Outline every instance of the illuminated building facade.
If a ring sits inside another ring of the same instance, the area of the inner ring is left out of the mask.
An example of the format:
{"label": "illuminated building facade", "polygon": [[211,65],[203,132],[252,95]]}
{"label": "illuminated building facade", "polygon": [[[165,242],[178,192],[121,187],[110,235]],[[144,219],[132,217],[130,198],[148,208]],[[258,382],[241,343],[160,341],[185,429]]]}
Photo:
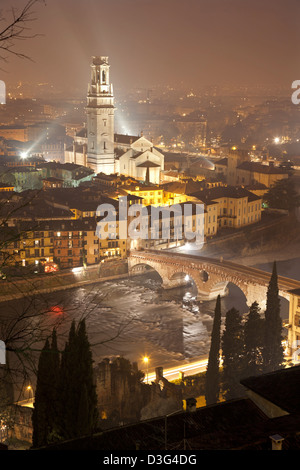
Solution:
{"label": "illuminated building facade", "polygon": [[108,57],[93,57],[91,67],[91,79],[88,89],[86,113],[87,117],[86,126],[75,135],[73,144],[65,149],[65,163],[73,163],[91,168],[95,174],[103,173],[107,175],[118,174],[157,184],[161,181],[161,173],[164,169],[164,155],[154,147],[152,142],[142,136],[131,136],[114,133],[114,98],[112,85],[110,82]]}
{"label": "illuminated building facade", "polygon": [[87,165],[96,173],[103,172],[109,174],[114,173],[115,169],[114,164],[114,100],[112,84],[110,85],[108,57],[93,57],[91,68],[91,80],[88,88],[87,105],[86,109],[87,117]]}
{"label": "illuminated building facade", "polygon": [[300,289],[294,289],[289,292],[290,296],[289,311],[288,338],[288,343],[290,350],[290,354],[295,354],[294,360],[295,362],[300,360],[300,300]]}

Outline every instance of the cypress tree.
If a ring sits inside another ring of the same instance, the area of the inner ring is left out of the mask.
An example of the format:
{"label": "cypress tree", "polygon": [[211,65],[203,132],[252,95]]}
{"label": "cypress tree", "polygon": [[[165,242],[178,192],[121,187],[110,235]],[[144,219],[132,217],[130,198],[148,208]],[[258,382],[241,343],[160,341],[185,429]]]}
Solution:
{"label": "cypress tree", "polygon": [[265,314],[265,329],[264,336],[263,359],[263,369],[265,373],[279,369],[282,365],[284,360],[282,342],[282,322],[280,314],[280,300],[278,294],[278,279],[276,262],[274,262],[272,273],[269,284],[267,294],[267,302]]}
{"label": "cypress tree", "polygon": [[222,389],[226,400],[238,397],[240,396],[243,390],[242,386],[239,384],[242,375],[243,353],[244,348],[243,333],[242,319],[238,311],[234,307],[226,313],[225,328],[222,338],[222,357],[223,361],[222,384]]}
{"label": "cypress tree", "polygon": [[219,380],[219,367],[220,345],[221,340],[220,336],[221,320],[221,299],[220,295],[218,295],[215,308],[213,325],[211,337],[211,342],[208,363],[206,374],[205,393],[206,405],[210,405],[218,402],[219,392],[220,387]]}
{"label": "cypress tree", "polygon": [[262,350],[263,344],[264,322],[260,315],[260,309],[258,304],[256,301],[251,305],[244,327],[244,358],[243,377],[248,377],[257,375],[262,372]]}
{"label": "cypress tree", "polygon": [[33,428],[33,446],[38,447],[46,445],[54,441],[58,440],[58,428],[57,424],[58,416],[59,390],[59,367],[60,363],[59,352],[57,346],[56,330],[53,328],[51,344],[47,338],[39,359],[34,407],[32,418]]}
{"label": "cypress tree", "polygon": [[50,347],[49,340],[47,339],[40,355],[38,366],[36,388],[33,413],[32,415],[33,433],[32,441],[33,443],[33,447],[39,447],[47,444],[47,439],[50,427],[49,416],[48,409],[49,411],[50,395],[50,390],[51,384],[49,378],[49,355]]}
{"label": "cypress tree", "polygon": [[60,360],[60,354],[58,350],[57,341],[57,335],[54,327],[52,334],[50,351],[49,358],[49,381],[51,381],[51,386],[49,392],[49,420],[51,427],[48,437],[48,443],[54,442],[59,440],[59,413],[61,404],[60,401],[59,378]]}
{"label": "cypress tree", "polygon": [[[96,387],[95,385],[93,373],[93,360],[89,341],[87,336],[85,320],[84,319],[79,323],[78,332],[78,348],[80,352],[79,369],[79,378],[81,386],[79,401],[78,422],[79,435],[91,433],[95,430],[98,420]],[[79,418],[80,408],[84,402],[86,399],[87,413],[87,425],[81,426],[81,419]]]}
{"label": "cypress tree", "polygon": [[69,439],[74,437],[74,429],[76,429],[77,403],[77,396],[76,375],[78,356],[76,349],[76,330],[75,321],[72,321],[69,333],[68,341],[66,343],[62,356],[59,380],[62,400],[62,404],[67,404],[67,406],[63,406],[61,414],[61,420],[60,433],[63,439]]}
{"label": "cypress tree", "polygon": [[69,338],[63,353],[60,378],[61,387],[63,399],[63,403],[67,403],[67,407],[63,410],[61,432],[63,438],[68,439],[92,433],[96,427],[98,415],[97,414],[97,400],[96,389],[93,377],[93,366],[92,355],[86,331],[85,321],[81,320],[76,331],[75,322],[72,322],[69,334]]}

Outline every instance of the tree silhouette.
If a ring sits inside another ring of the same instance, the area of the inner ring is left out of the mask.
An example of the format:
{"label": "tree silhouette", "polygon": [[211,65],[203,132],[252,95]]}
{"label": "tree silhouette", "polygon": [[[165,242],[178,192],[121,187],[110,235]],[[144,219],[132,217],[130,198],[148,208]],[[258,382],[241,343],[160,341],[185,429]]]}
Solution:
{"label": "tree silhouette", "polygon": [[262,353],[264,334],[263,336],[264,326],[264,319],[260,315],[260,309],[258,304],[256,301],[251,305],[244,327],[244,359],[243,376],[248,377],[257,375],[262,372]]}
{"label": "tree silhouette", "polygon": [[226,400],[240,396],[243,389],[240,383],[240,381],[242,374],[243,356],[244,348],[243,332],[242,319],[240,314],[234,307],[226,313],[225,328],[222,338],[222,357],[223,361],[222,384],[222,389]]}
{"label": "tree silhouette", "polygon": [[296,190],[295,190],[293,182],[290,178],[286,178],[278,181],[272,186],[264,196],[264,200],[270,208],[274,208],[279,209],[291,211],[295,210],[296,208],[300,206],[300,197]]}
{"label": "tree silhouette", "polygon": [[221,320],[221,299],[220,295],[218,295],[215,308],[214,317],[213,327],[211,337],[211,342],[209,354],[208,364],[206,374],[205,393],[206,405],[217,403],[219,395],[220,384],[219,383],[219,368],[220,344],[221,340],[220,336]]}
{"label": "tree silhouette", "polygon": [[276,262],[274,262],[272,273],[269,284],[267,294],[267,302],[265,314],[264,344],[263,351],[263,368],[264,372],[268,372],[276,370],[282,366],[284,359],[282,341],[282,322],[280,314],[280,301],[278,293],[278,279]]}

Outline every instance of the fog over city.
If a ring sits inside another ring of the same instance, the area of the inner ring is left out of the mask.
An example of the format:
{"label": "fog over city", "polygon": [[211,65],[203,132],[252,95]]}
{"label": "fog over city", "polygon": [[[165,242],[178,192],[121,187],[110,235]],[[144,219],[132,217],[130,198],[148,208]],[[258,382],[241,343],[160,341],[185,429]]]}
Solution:
{"label": "fog over city", "polygon": [[[184,2],[177,0],[48,0],[44,6],[43,1],[34,6],[36,20],[30,25],[32,33],[42,35],[26,41],[19,41],[18,50],[31,57],[33,62],[21,61],[13,57],[9,58],[9,64],[2,67],[6,72],[4,76],[8,82],[25,81],[34,83],[49,82],[60,91],[85,90],[89,74],[89,57],[101,53],[110,57],[114,75],[114,86],[124,91],[136,87],[148,87],[162,85],[181,86],[197,90],[212,85],[222,86],[226,85],[255,87],[261,85],[289,90],[293,80],[297,79],[300,71],[298,56],[299,33],[298,20],[300,6],[297,0],[250,1],[232,0],[188,0]],[[1,10],[7,19],[11,16],[11,6],[19,8],[23,5],[23,0],[1,0]]]}

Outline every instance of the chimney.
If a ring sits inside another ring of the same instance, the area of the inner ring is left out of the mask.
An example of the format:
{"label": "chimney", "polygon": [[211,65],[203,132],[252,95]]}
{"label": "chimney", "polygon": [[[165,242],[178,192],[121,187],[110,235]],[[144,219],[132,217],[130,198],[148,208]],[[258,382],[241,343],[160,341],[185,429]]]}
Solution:
{"label": "chimney", "polygon": [[284,440],[284,439],[281,435],[277,434],[271,436],[269,436],[272,442],[272,450],[282,450],[282,443]]}

